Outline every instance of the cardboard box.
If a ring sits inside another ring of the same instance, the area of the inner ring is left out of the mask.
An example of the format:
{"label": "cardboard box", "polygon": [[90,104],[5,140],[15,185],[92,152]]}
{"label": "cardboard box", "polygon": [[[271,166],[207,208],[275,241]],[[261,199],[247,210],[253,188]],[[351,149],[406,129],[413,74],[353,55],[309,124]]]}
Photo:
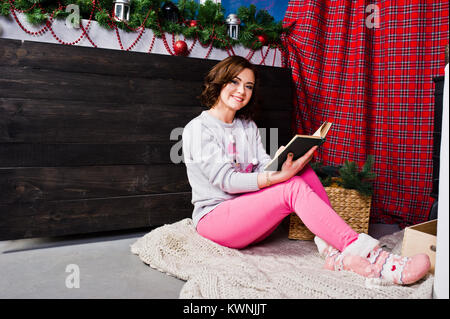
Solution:
{"label": "cardboard box", "polygon": [[434,274],[435,267],[436,249],[437,220],[430,221],[415,225],[405,228],[404,236],[402,246],[402,256],[409,257],[421,253],[425,253],[430,257],[431,265],[430,269],[430,273]]}

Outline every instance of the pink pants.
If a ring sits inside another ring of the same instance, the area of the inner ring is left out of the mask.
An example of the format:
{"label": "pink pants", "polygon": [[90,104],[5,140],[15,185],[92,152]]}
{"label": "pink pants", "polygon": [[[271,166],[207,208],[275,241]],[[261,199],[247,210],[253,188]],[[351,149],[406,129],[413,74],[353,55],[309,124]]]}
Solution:
{"label": "pink pants", "polygon": [[200,235],[213,241],[223,246],[240,249],[264,239],[273,232],[286,216],[293,212],[297,214],[310,231],[341,251],[356,239],[358,235],[331,207],[327,194],[320,181],[312,169],[307,165],[299,174],[284,182],[253,192],[244,194],[232,199],[223,202],[200,220],[197,226],[197,231]]}

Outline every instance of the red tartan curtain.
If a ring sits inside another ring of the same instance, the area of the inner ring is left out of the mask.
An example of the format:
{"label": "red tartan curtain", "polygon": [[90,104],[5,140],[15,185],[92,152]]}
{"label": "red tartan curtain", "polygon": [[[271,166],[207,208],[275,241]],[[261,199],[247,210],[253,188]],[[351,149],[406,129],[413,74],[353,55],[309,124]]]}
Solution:
{"label": "red tartan curtain", "polygon": [[371,215],[371,223],[397,223],[402,227],[426,221],[433,201],[431,197],[434,106],[434,88],[433,77],[444,75],[445,57],[445,47],[448,43],[449,13],[447,0],[374,1],[354,0],[305,0],[290,2],[283,22],[285,26],[293,24],[291,33],[282,39],[287,50],[287,66],[292,69],[295,86],[295,127],[298,133],[311,134],[325,119],[334,123],[327,137],[327,142],[318,152],[316,160],[322,160],[325,165],[342,165],[345,160],[356,161],[361,167],[370,153],[375,157],[374,171],[377,175],[374,187]]}

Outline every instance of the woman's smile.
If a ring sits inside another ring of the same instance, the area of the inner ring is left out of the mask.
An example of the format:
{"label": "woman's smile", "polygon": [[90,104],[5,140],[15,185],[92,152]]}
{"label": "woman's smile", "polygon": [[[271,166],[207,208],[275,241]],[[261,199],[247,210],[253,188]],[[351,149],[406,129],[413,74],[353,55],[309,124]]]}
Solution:
{"label": "woman's smile", "polygon": [[233,95],[232,96],[236,101],[240,102],[244,101],[244,99],[240,97]]}

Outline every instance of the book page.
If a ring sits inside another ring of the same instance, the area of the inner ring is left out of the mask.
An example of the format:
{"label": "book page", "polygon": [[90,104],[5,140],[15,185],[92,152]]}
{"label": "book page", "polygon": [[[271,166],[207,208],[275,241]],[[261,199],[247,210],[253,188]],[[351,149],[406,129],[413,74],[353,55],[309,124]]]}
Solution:
{"label": "book page", "polygon": [[328,122],[325,122],[322,128],[321,129],[320,136],[323,138],[325,138],[328,132],[331,127],[332,123]]}
{"label": "book page", "polygon": [[326,122],[324,122],[317,130],[312,136],[315,136],[320,137],[321,130],[324,126]]}
{"label": "book page", "polygon": [[315,136],[323,138],[327,135],[328,131],[330,128],[332,124],[333,123],[327,122],[325,121],[312,136]]}

